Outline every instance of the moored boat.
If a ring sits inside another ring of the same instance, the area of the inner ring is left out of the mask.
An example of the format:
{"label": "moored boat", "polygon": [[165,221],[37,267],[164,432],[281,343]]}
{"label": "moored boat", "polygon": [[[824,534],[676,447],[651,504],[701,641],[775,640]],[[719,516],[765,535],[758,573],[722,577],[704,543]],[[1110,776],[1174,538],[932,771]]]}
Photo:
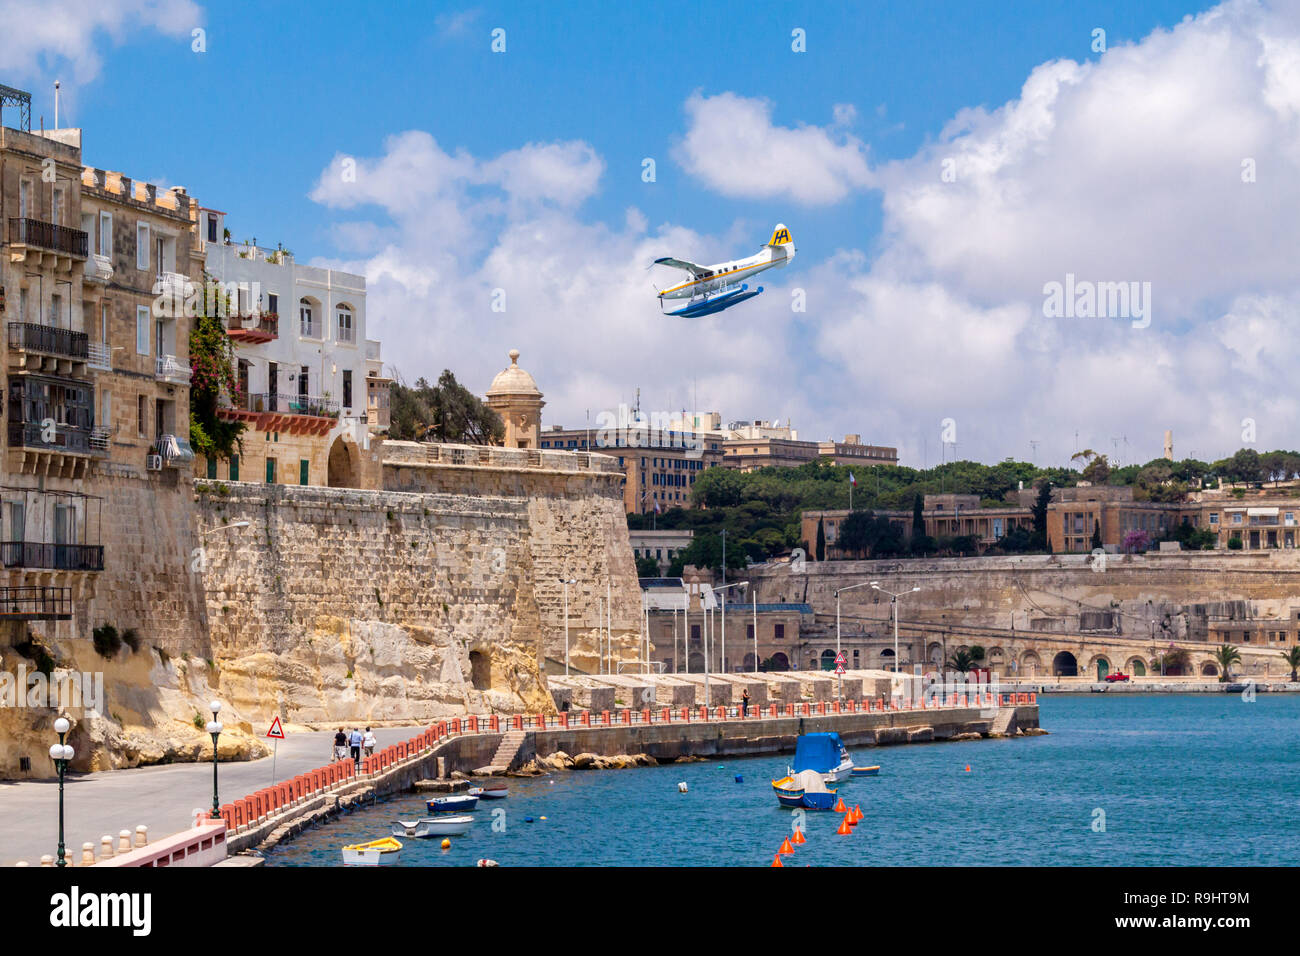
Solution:
{"label": "moored boat", "polygon": [[479,795],[480,799],[505,799],[508,795],[508,785],[504,783],[488,784],[480,789],[481,791]]}
{"label": "moored boat", "polygon": [[384,866],[396,864],[404,844],[397,840],[389,837],[362,844],[346,845],[342,847],[343,860],[345,865]]}
{"label": "moored boat", "polygon": [[880,770],[879,765],[861,767],[857,766],[852,767],[852,777],[877,776]]}
{"label": "moored boat", "polygon": [[788,768],[788,775],[793,776],[805,770],[814,770],[821,774],[827,785],[836,784],[851,778],[853,767],[852,761],[837,732],[803,734],[796,739],[796,751],[793,765]]}
{"label": "moored boat", "polygon": [[822,774],[814,770],[806,770],[772,782],[773,789],[779,803],[784,807],[823,810],[833,809],[836,797],[836,791],[828,789]]}
{"label": "moored boat", "polygon": [[425,818],[412,821],[394,821],[392,827],[392,835],[416,838],[424,838],[436,836],[445,836],[462,835],[467,832],[474,820],[473,816],[444,816]]}
{"label": "moored boat", "polygon": [[466,793],[428,799],[426,805],[429,813],[466,812],[474,810],[479,799],[477,795]]}

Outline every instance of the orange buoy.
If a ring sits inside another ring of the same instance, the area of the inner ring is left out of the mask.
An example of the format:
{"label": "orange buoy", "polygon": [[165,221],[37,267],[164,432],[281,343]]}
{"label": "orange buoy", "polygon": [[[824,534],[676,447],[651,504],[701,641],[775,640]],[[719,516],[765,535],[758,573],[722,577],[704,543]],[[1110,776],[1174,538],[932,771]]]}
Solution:
{"label": "orange buoy", "polygon": [[778,851],[778,855],[784,854],[786,855],[794,853],[794,849],[788,836],[783,842]]}
{"label": "orange buoy", "polygon": [[784,865],[780,859],[779,853],[778,855],[774,855],[773,861],[770,865],[770,867],[784,867]]}
{"label": "orange buoy", "polygon": [[848,811],[848,816],[851,826],[855,826],[863,818],[859,807],[855,805],[855,806],[852,810]]}
{"label": "orange buoy", "polygon": [[971,772],[971,769],[969,764],[968,763],[965,767],[965,771],[963,771],[968,773]]}
{"label": "orange buoy", "polygon": [[852,830],[849,824],[847,814],[842,820],[839,828],[835,831],[837,835],[848,835],[852,833]]}
{"label": "orange buoy", "polygon": [[794,834],[790,841],[794,844],[798,845],[806,843],[806,839],[802,833],[801,828],[795,827]]}
{"label": "orange buoy", "polygon": [[844,802],[842,797],[839,797],[837,803],[834,808],[834,811],[838,813],[843,813],[847,812],[847,808]]}

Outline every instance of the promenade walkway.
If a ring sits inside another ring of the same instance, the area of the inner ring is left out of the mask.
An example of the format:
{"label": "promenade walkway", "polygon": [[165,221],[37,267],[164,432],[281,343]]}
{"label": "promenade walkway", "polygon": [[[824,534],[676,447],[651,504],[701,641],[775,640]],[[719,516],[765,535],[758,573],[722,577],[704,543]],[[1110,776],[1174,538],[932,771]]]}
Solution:
{"label": "promenade walkway", "polygon": [[[65,779],[65,838],[74,860],[79,860],[82,843],[92,842],[98,851],[100,838],[107,833],[115,838],[123,828],[134,833],[137,824],[148,826],[151,840],[190,827],[194,808],[212,809],[212,764],[207,762],[163,765],[88,774],[72,774]],[[58,841],[58,786],[56,780],[0,781],[0,867],[25,859],[35,867],[43,854],[55,854]],[[333,731],[293,733],[279,744],[274,776],[281,780],[319,767],[331,761]],[[272,757],[252,761],[223,763],[219,767],[220,796],[223,802],[272,784]],[[409,738],[413,728],[423,729],[427,721],[407,727],[375,729],[379,749]]]}

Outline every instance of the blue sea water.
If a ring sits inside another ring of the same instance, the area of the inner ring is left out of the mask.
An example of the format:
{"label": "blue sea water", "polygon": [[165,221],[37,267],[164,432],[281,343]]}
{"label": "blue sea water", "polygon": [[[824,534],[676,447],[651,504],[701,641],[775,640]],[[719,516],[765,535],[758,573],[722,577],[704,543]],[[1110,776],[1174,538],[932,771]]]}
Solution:
{"label": "blue sea water", "polygon": [[[1300,854],[1300,695],[1260,695],[1251,703],[1236,694],[1176,695],[1040,696],[1040,720],[1048,736],[858,749],[855,762],[882,765],[880,777],[857,779],[840,786],[847,803],[860,805],[865,817],[850,836],[835,835],[840,814],[806,812],[805,842],[785,865],[1062,866],[1297,865]],[[406,840],[399,866],[466,866],[485,856],[507,866],[767,866],[791,828],[792,811],[780,808],[771,792],[770,779],[784,775],[788,754],[613,771],[563,772],[546,777],[509,779],[509,799],[479,803],[474,826],[445,852],[435,839]],[[388,836],[391,820],[423,815],[423,802],[412,793],[343,817],[269,853],[267,865],[339,865],[341,844]]]}

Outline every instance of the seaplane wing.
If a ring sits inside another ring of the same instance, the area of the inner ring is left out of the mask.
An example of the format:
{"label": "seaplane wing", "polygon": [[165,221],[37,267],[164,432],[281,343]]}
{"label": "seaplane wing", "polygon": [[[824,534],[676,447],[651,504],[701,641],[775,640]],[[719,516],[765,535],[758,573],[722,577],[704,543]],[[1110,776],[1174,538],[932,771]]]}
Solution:
{"label": "seaplane wing", "polygon": [[710,271],[709,267],[704,266],[680,259],[672,257],[663,257],[654,260],[654,265],[663,265],[682,270],[690,273],[697,278]]}

